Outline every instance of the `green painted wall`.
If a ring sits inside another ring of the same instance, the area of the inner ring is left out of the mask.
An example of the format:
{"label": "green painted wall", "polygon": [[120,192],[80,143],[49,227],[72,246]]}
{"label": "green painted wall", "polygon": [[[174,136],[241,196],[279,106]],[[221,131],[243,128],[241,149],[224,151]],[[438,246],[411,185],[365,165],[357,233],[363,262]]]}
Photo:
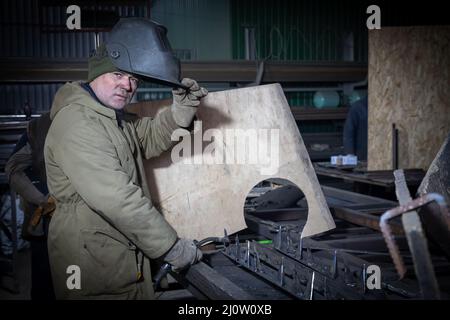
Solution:
{"label": "green painted wall", "polygon": [[[353,62],[368,63],[368,37],[366,25],[367,14],[366,9],[368,5],[367,1],[305,0],[230,0],[231,7],[233,59],[245,59],[245,27],[254,28],[256,44],[256,60],[264,59],[282,61],[306,61],[338,62],[345,60],[344,51],[345,39],[349,33],[353,34]],[[337,132],[342,131],[343,121],[312,121],[298,122],[301,132]],[[286,92],[286,97],[291,107],[312,107],[314,92]],[[341,96],[341,105],[345,104]]]}
{"label": "green painted wall", "polygon": [[230,4],[229,0],[152,0],[151,17],[156,21],[164,25],[168,28],[168,37],[174,50],[178,51],[178,55],[181,59],[194,60],[228,60],[232,59]]}
{"label": "green painted wall", "polygon": [[352,32],[354,36],[354,60],[360,62],[367,62],[367,49],[366,6],[363,2],[359,4],[352,1],[308,0],[303,1],[299,0],[231,0],[232,37],[233,45],[233,59],[245,59],[245,48],[244,31],[245,27],[255,27],[256,37],[257,59],[287,60],[322,61],[343,61],[343,40],[348,33]]}

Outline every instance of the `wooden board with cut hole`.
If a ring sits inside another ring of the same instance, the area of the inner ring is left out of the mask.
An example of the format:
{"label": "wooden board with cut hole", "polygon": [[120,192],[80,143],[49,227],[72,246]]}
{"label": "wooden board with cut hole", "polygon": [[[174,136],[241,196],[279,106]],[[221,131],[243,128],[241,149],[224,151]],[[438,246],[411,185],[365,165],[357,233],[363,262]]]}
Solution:
{"label": "wooden board with cut hole", "polygon": [[[304,144],[281,87],[277,84],[267,85],[209,93],[202,101],[197,114],[199,121],[191,134],[187,135],[200,148],[189,155],[186,151],[182,159],[172,160],[171,154],[182,154],[179,150],[182,143],[186,146],[188,140],[180,141],[173,149],[163,153],[160,157],[148,160],[145,164],[148,184],[153,202],[177,231],[180,237],[200,239],[210,236],[222,236],[224,229],[230,234],[246,228],[243,213],[244,203],[247,195],[256,184],[269,178],[283,178],[295,183],[305,194],[309,207],[308,221],[303,231],[302,238],[330,230],[335,226]],[[158,108],[171,104],[170,100],[154,102],[141,102],[133,105],[128,109],[142,116],[152,116]],[[207,154],[216,156],[221,154],[218,150],[223,150],[223,156],[214,159],[224,159],[222,164],[215,162],[208,164],[203,163]],[[239,150],[244,151],[242,159],[238,164]],[[209,131],[215,139],[205,139]],[[246,133],[249,140],[240,140]],[[216,153],[210,153],[211,149],[216,149]],[[238,138],[231,139],[234,133]],[[192,164],[185,163],[186,158]]]}

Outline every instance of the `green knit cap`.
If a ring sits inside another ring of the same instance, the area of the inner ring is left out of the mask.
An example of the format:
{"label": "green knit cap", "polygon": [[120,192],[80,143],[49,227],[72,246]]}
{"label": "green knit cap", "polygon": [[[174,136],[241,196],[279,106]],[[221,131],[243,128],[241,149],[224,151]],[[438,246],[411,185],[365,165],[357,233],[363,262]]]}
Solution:
{"label": "green knit cap", "polygon": [[88,82],[90,82],[99,76],[106,73],[117,71],[119,70],[114,65],[108,55],[105,44],[101,44],[96,50],[94,55],[89,58],[88,63]]}

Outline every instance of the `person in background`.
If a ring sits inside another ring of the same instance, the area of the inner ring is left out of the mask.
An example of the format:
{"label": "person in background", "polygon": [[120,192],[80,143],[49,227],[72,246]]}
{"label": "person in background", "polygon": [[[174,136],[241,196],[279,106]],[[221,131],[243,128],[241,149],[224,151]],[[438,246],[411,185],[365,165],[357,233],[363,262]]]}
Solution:
{"label": "person in background", "polygon": [[355,102],[351,106],[346,119],[344,127],[343,140],[345,153],[355,155],[358,157],[358,161],[363,161],[367,160],[368,129],[368,98],[366,97]]}

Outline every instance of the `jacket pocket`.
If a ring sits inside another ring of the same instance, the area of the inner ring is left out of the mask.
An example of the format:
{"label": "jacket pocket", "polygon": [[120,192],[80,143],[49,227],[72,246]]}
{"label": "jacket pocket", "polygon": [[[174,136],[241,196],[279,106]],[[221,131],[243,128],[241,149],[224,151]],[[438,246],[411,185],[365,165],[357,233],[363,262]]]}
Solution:
{"label": "jacket pocket", "polygon": [[126,144],[119,144],[117,145],[116,146],[116,150],[118,158],[120,162],[121,167],[128,173],[131,178],[135,175],[135,160],[132,151],[130,150],[130,146]]}
{"label": "jacket pocket", "polygon": [[86,295],[107,295],[121,294],[133,290],[138,279],[138,269],[136,255],[136,247],[130,243],[121,234],[115,234],[109,230],[99,229],[82,229],[80,238],[81,288],[82,292]]}

